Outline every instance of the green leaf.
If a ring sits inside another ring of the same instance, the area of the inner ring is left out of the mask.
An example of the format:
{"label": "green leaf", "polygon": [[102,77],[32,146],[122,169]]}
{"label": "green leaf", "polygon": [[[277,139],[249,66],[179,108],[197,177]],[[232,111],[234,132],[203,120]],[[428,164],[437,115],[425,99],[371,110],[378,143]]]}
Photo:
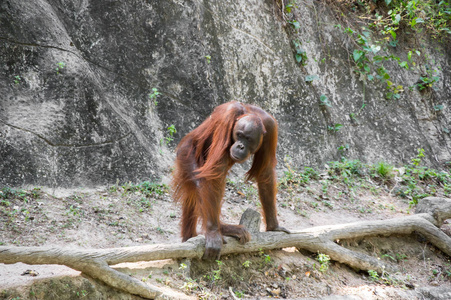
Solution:
{"label": "green leaf", "polygon": [[390,29],[389,32],[392,36],[395,41],[397,36],[397,35],[395,31],[392,29]]}
{"label": "green leaf", "polygon": [[408,54],[408,61],[411,61],[412,51],[409,51]]}
{"label": "green leaf", "polygon": [[300,63],[301,62],[303,58],[302,54],[296,54],[295,58],[296,58],[297,63]]}
{"label": "green leaf", "polygon": [[385,0],[386,5],[388,6],[392,1],[393,0]]}
{"label": "green leaf", "polygon": [[360,50],[354,50],[353,55],[353,57],[356,63],[364,54],[364,52]]}
{"label": "green leaf", "polygon": [[406,61],[402,61],[404,62],[399,63],[400,66],[406,69],[409,69],[409,66],[407,62]]}
{"label": "green leaf", "polygon": [[293,7],[293,5],[291,4],[289,4],[285,6],[285,10],[289,13],[291,13],[291,11]]}
{"label": "green leaf", "polygon": [[326,97],[323,93],[320,97],[320,105],[322,106],[326,106],[330,107],[332,106],[330,102],[328,100],[327,95]]}
{"label": "green leaf", "polygon": [[334,127],[335,132],[336,131],[340,130],[343,126],[342,124],[335,124]]}
{"label": "green leaf", "polygon": [[399,14],[397,14],[394,19],[393,22],[393,24],[397,25],[397,23],[398,25],[401,19],[401,15]]}
{"label": "green leaf", "polygon": [[357,41],[358,43],[362,45],[366,45],[368,42],[367,38],[365,36],[361,35],[359,35],[359,37]]}
{"label": "green leaf", "polygon": [[349,27],[345,29],[345,33],[352,34],[355,32],[350,28]]}
{"label": "green leaf", "polygon": [[299,29],[300,27],[300,23],[298,21],[294,20],[292,21],[288,21],[295,29]]}
{"label": "green leaf", "polygon": [[440,111],[444,109],[444,105],[435,105],[434,108],[435,111]]}
{"label": "green leaf", "polygon": [[401,60],[400,57],[398,57],[394,55],[390,55],[387,60],[390,59],[394,60],[399,62]]}
{"label": "green leaf", "polygon": [[313,82],[311,81],[315,80],[319,79],[319,76],[315,75],[309,75],[305,76],[305,81],[308,82]]}
{"label": "green leaf", "polygon": [[374,76],[373,75],[369,75],[367,76],[368,80],[372,81],[374,78]]}
{"label": "green leaf", "polygon": [[370,68],[368,64],[365,64],[364,66],[364,70],[367,72],[370,72]]}

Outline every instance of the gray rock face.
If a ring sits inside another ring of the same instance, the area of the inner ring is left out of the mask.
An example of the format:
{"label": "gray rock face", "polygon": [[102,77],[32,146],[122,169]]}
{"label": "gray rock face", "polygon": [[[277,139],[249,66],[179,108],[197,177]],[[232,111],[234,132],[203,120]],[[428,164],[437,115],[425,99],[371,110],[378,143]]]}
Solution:
{"label": "gray rock face", "polygon": [[[350,57],[355,45],[342,31],[334,27],[337,23],[330,8],[316,1],[301,6],[295,11],[302,28],[299,33],[288,34],[280,15],[280,9],[274,1],[175,0],[171,1],[45,0],[2,0],[0,4],[0,98],[0,185],[20,186],[26,184],[69,187],[102,185],[115,182],[153,180],[168,172],[173,160],[174,147],[181,137],[203,121],[216,105],[233,99],[259,105],[274,115],[280,123],[279,160],[288,155],[296,165],[317,166],[341,156],[337,148],[346,145],[348,157],[370,162],[381,160],[399,163],[409,161],[420,147],[425,149],[430,163],[437,165],[451,160],[449,145],[451,90],[449,65],[451,57],[450,43],[425,45],[421,50],[428,53],[440,78],[435,90],[420,93],[416,90],[403,93],[400,100],[384,100],[385,86],[377,82],[363,84],[355,73]],[[407,87],[418,82],[421,70],[404,70],[394,63],[389,69],[394,81]],[[291,46],[294,39],[302,43],[309,59],[305,68],[296,64]],[[165,139],[170,136],[167,129],[172,123],[177,129],[174,142]],[[332,107],[319,106],[319,97],[323,94],[328,97]],[[148,97],[154,87],[161,93],[156,103]],[[310,84],[305,82],[306,75],[318,75],[319,79]],[[327,129],[335,124],[344,125],[337,133]],[[443,109],[437,112],[434,105],[443,105]]]}

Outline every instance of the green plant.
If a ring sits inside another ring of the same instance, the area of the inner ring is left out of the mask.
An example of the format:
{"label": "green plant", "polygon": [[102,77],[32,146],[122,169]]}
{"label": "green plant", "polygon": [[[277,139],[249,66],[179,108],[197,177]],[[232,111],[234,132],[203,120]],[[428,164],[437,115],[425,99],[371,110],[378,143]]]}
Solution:
{"label": "green plant", "polygon": [[379,276],[377,272],[373,270],[368,270],[368,273],[371,279],[371,280],[376,281],[380,280],[379,279]]}
{"label": "green plant", "polygon": [[204,56],[206,59],[208,64],[212,63],[211,62],[211,56],[209,55]]}
{"label": "green plant", "polygon": [[435,83],[439,81],[440,78],[437,76],[430,76],[432,77],[426,76],[420,76],[419,82],[416,84],[417,88],[421,91],[425,89],[431,88]]}
{"label": "green plant", "polygon": [[[174,125],[172,123],[167,129],[168,136],[165,137],[165,144],[167,145],[174,140],[174,135],[177,131]],[[162,143],[162,140],[159,142]]]}
{"label": "green plant", "polygon": [[19,189],[15,189],[7,187],[4,187],[0,189],[0,200],[1,198],[6,199],[18,199],[25,202],[28,202],[27,197],[26,199],[27,193],[25,190]]}
{"label": "green plant", "polygon": [[406,254],[400,253],[396,253],[396,258],[398,262],[405,261],[407,260],[408,256]]}
{"label": "green plant", "polygon": [[149,96],[150,100],[154,101],[155,107],[158,103],[157,98],[161,93],[158,90],[157,88],[152,88],[152,93],[149,93]]}
{"label": "green plant", "polygon": [[[153,182],[145,181],[141,183],[136,185],[129,182],[124,184],[121,186],[123,190],[123,195],[125,195],[129,193],[130,192],[138,192],[143,194],[148,197],[149,197],[154,194],[158,195],[162,195],[167,192],[168,192],[169,187],[165,184]],[[117,191],[117,188],[112,189]]]}
{"label": "green plant", "polygon": [[148,199],[145,197],[141,197],[140,201],[139,202],[141,206],[139,209],[140,212],[142,212],[146,209],[150,209],[152,208],[152,204],[149,199]]}
{"label": "green plant", "polygon": [[240,291],[235,291],[234,293],[237,298],[242,298],[244,295],[244,293]]}
{"label": "green plant", "polygon": [[158,226],[155,228],[156,230],[159,234],[163,234],[166,232],[159,226]]}
{"label": "green plant", "polygon": [[346,151],[350,150],[349,149],[349,144],[344,144],[346,145],[342,145],[337,148],[337,151],[341,154],[339,155],[344,156]]}
{"label": "green plant", "polygon": [[319,172],[311,167],[304,167],[304,170],[301,172],[294,170],[289,163],[290,158],[288,156],[284,159],[287,169],[284,174],[280,181],[280,185],[283,187],[287,187],[295,185],[304,185],[308,184],[311,179],[319,179]]}
{"label": "green plant", "polygon": [[296,20],[288,20],[287,22],[296,30],[298,30],[300,27],[300,23]]}
{"label": "green plant", "polygon": [[325,106],[331,107],[332,106],[327,97],[328,96],[322,95],[320,97],[320,106],[326,107]]}
{"label": "green plant", "polygon": [[380,257],[386,258],[385,257],[390,259],[395,262],[401,262],[407,260],[408,256],[406,254],[400,253],[396,253],[394,258],[392,255],[388,254],[384,254]]}
{"label": "green plant", "polygon": [[30,194],[30,195],[33,199],[37,199],[41,196],[42,190],[41,192],[41,188],[34,187]]}
{"label": "green plant", "polygon": [[295,53],[295,61],[303,66],[307,65],[307,60],[308,58],[305,50],[301,47],[301,43],[297,40],[294,40],[293,42]]}
{"label": "green plant", "polygon": [[408,26],[415,31],[420,33],[425,30],[435,38],[440,38],[443,34],[447,34],[451,33],[451,8],[447,1],[419,0],[385,0],[385,2],[390,9],[388,12],[390,18],[385,20],[386,26],[393,25],[395,30],[396,30],[403,24]]}
{"label": "green plant", "polygon": [[333,161],[327,163],[328,167],[328,173],[332,178],[336,180],[338,179],[343,181],[346,185],[351,185],[354,178],[362,177],[366,174],[366,169],[363,163],[358,160],[349,160],[344,157],[342,157],[340,161]]}
{"label": "green plant", "polygon": [[116,193],[118,190],[118,186],[119,188],[118,184],[116,184],[109,187],[109,192],[112,193]]}
{"label": "green plant", "polygon": [[285,6],[285,10],[287,13],[291,13],[294,8],[298,8],[296,1],[297,0],[292,0]]}
{"label": "green plant", "polygon": [[196,281],[197,280],[190,279],[192,278],[187,278],[187,281],[180,287],[183,291],[184,290],[188,292],[191,292],[195,290],[199,287]]}
{"label": "green plant", "polygon": [[333,210],[334,206],[332,202],[325,200],[322,201],[323,205]]}
{"label": "green plant", "polygon": [[400,99],[400,92],[401,94],[404,90],[402,85],[396,85],[392,82],[390,80],[386,80],[387,87],[386,87],[388,91],[386,94],[386,98],[387,100],[396,99],[396,100]]}
{"label": "green plant", "polygon": [[441,105],[435,105],[433,106],[434,110],[434,111],[438,112],[443,110],[444,109],[444,105],[440,104]]}
{"label": "green plant", "polygon": [[21,211],[24,216],[25,214],[25,221],[28,221],[30,218],[30,212],[26,209],[22,209]]}
{"label": "green plant", "polygon": [[56,69],[56,73],[59,74],[60,74],[61,70],[63,70],[66,66],[67,65],[63,62],[59,62],[55,65],[57,65],[55,71]]}
{"label": "green plant", "polygon": [[267,265],[271,263],[271,258],[269,254],[265,254],[265,253],[262,248],[261,250],[260,248],[259,253],[262,260],[263,265]]}
{"label": "green plant", "polygon": [[320,264],[319,271],[324,273],[325,272],[328,270],[330,261],[330,257],[329,256],[325,254],[319,253],[316,258],[316,259]]}
{"label": "green plant", "polygon": [[80,292],[77,291],[76,293],[78,297],[83,298],[87,296],[88,294],[89,293],[85,290],[83,290]]}
{"label": "green plant", "polygon": [[324,180],[322,183],[322,191],[323,195],[327,196],[328,194],[329,181],[328,180]]}
{"label": "green plant", "polygon": [[394,167],[391,165],[382,161],[378,163],[377,163],[371,167],[371,169],[373,176],[375,176],[379,177],[384,180],[389,180],[393,178],[394,176],[394,172],[393,174]]}
{"label": "green plant", "polygon": [[314,80],[318,80],[319,78],[319,76],[317,75],[309,75],[305,76],[305,81],[309,83],[313,82]]}
{"label": "green plant", "polygon": [[79,207],[75,205],[69,205],[71,206],[67,209],[65,214],[68,215],[77,216],[83,213],[83,212],[80,207]]}
{"label": "green plant", "polygon": [[243,267],[245,268],[249,268],[251,263],[249,260],[246,260],[246,261],[242,263]]}
{"label": "green plant", "polygon": [[211,280],[213,283],[217,282],[222,279],[221,273],[222,271],[223,262],[219,260],[216,260],[217,266],[218,268],[211,271],[211,274],[208,274],[203,277],[207,278],[210,282]]}
{"label": "green plant", "polygon": [[15,75],[17,76],[14,76],[14,82],[16,85],[19,84],[22,79],[19,75]]}
{"label": "green plant", "polygon": [[418,204],[418,201],[432,194],[437,194],[439,186],[443,187],[443,193],[445,196],[448,192],[449,186],[451,183],[451,177],[448,172],[441,172],[422,166],[421,165],[422,160],[425,156],[425,149],[419,148],[416,157],[411,159],[411,164],[407,165],[402,168],[403,171],[401,176],[402,182],[401,180],[402,188],[397,193],[399,196],[410,199],[409,204],[410,208]]}
{"label": "green plant", "polygon": [[[356,72],[360,74],[360,81],[374,80],[374,71],[376,71],[376,79],[386,83],[387,92],[385,96],[389,99],[399,99],[404,89],[401,85],[394,83],[384,66],[386,61],[391,61],[397,64],[402,69],[409,70],[413,67],[418,67],[413,55],[415,52],[420,59],[422,53],[416,49],[409,49],[403,53],[400,50],[396,51],[397,55],[392,54],[391,49],[397,47],[399,32],[410,34],[417,33],[421,41],[426,43],[423,37],[432,37],[440,40],[445,39],[449,40],[451,24],[451,9],[449,1],[421,0],[385,0],[385,5],[378,1],[352,1],[357,5],[351,7],[357,12],[356,7],[364,7],[364,15],[360,16],[367,24],[360,30],[345,27],[344,32],[352,38],[357,46],[350,56],[356,65]],[[428,74],[421,77],[419,82],[415,85],[420,90],[431,87],[439,80],[438,76],[434,76],[431,71],[427,71]],[[379,6],[377,10],[371,9],[375,13],[369,13],[370,4]],[[341,1],[345,6],[351,1]],[[342,29],[341,25],[335,25],[336,28]],[[428,70],[428,61],[424,67]],[[429,58],[424,55],[425,60]],[[423,34],[425,30],[428,34]]]}
{"label": "green plant", "polygon": [[426,157],[425,156],[424,153],[424,149],[420,148],[418,149],[418,153],[416,157],[411,159],[412,163],[415,167],[418,167],[421,162],[422,158]]}
{"label": "green plant", "polygon": [[153,194],[162,195],[166,192],[168,191],[168,186],[164,184],[160,183],[145,181],[143,182],[137,186],[137,190],[138,190],[142,193],[147,196],[149,196]]}
{"label": "green plant", "polygon": [[[354,39],[360,48],[353,50],[352,56],[357,68],[357,72],[361,75],[360,79],[372,81],[374,77],[372,74],[372,66],[377,72],[376,78],[386,82],[388,91],[386,95],[387,100],[392,98],[399,99],[399,93],[403,91],[402,86],[393,84],[390,80],[390,76],[384,66],[377,66],[388,60],[400,61],[399,57],[392,55],[378,55],[382,48],[379,44],[382,42],[376,40],[373,42],[371,38],[372,34],[371,30],[367,28],[364,28],[361,33],[355,31],[350,28],[346,28],[344,32]],[[407,63],[403,63],[399,65],[405,68]]]}
{"label": "green plant", "polygon": [[333,132],[337,132],[344,126],[341,124],[334,124],[329,126],[328,125],[328,130]]}

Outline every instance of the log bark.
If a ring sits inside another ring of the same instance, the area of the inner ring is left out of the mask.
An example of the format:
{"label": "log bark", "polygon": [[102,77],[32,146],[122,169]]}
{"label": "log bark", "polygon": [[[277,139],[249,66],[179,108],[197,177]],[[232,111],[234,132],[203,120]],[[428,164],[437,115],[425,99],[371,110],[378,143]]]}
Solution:
{"label": "log bark", "polygon": [[[294,247],[327,254],[334,260],[360,270],[374,270],[380,272],[397,270],[394,266],[367,255],[344,248],[337,243],[339,240],[366,237],[366,236],[420,233],[434,245],[448,255],[451,255],[451,239],[438,228],[446,218],[451,217],[451,198],[424,198],[418,206],[416,215],[386,220],[356,222],[347,224],[323,226],[294,231],[289,234],[281,232],[259,232],[260,220],[260,214],[252,210],[248,210],[244,213],[240,223],[247,227],[252,236],[251,241],[243,245],[231,238],[226,238],[227,242],[223,248],[221,254],[243,253],[290,247]],[[24,247],[0,246],[0,263],[10,264],[20,262],[31,264],[56,264],[65,265],[104,282],[110,286],[129,293],[150,299],[159,299],[184,298],[184,294],[171,295],[158,287],[147,284],[115,270],[109,266],[119,263],[184,258],[201,258],[205,249],[205,240],[203,236],[199,236],[182,243],[152,245],[121,248],[99,249],[73,249],[54,247]]]}

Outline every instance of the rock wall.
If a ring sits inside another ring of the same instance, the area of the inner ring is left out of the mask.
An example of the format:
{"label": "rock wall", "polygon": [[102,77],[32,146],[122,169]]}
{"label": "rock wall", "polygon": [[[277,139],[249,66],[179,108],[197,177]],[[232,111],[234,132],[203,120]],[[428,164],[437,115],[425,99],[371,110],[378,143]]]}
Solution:
{"label": "rock wall", "polygon": [[[340,23],[333,6],[325,1],[302,1],[294,14],[301,26],[297,32],[289,29],[282,15],[279,1],[267,0],[183,0],[161,1],[139,0],[122,1],[104,0],[2,0],[0,4],[0,185],[20,186],[25,184],[68,187],[93,186],[128,181],[156,180],[168,172],[173,160],[175,146],[182,136],[201,123],[217,104],[233,100],[257,104],[273,114],[280,123],[279,162],[288,155],[295,166],[320,166],[343,155],[369,162],[382,160],[398,164],[409,161],[420,147],[425,149],[430,164],[437,166],[451,160],[450,135],[451,73],[450,69],[451,49],[449,42],[418,45],[430,58],[428,67],[437,70],[440,78],[434,89],[423,92],[406,89],[399,100],[385,100],[385,85],[375,81],[364,83],[357,74],[351,57],[356,44],[335,25]],[[422,70],[405,70],[393,63],[389,68],[395,81],[409,87],[418,81]],[[300,67],[293,55],[293,40],[301,43],[308,58],[307,65]],[[397,51],[403,56],[413,40],[406,37]],[[178,129],[172,142],[167,128],[172,124]],[[326,95],[331,106],[320,106],[320,95]],[[149,99],[154,87],[161,93],[156,99]],[[309,75],[317,75],[318,79],[308,84],[305,79]],[[344,125],[338,132],[327,128],[335,124]],[[433,110],[436,105],[443,105],[440,111]],[[341,145],[346,153],[337,150]]]}

